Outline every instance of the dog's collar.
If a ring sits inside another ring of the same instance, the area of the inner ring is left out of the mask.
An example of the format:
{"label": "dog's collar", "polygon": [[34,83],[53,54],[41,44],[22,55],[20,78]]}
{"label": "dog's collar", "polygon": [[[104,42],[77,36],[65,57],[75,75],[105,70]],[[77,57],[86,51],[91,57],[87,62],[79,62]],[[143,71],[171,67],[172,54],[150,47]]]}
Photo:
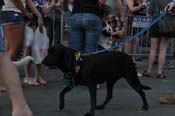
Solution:
{"label": "dog's collar", "polygon": [[80,69],[80,65],[82,61],[81,52],[77,51],[79,52],[77,52],[74,54],[75,62],[73,67],[73,71],[67,72],[66,71],[65,75],[69,80],[69,86],[70,88],[74,88],[75,86],[75,82],[74,78],[77,77],[78,72],[79,74]]}
{"label": "dog's collar", "polygon": [[80,65],[82,61],[81,52],[79,51],[74,54],[75,60],[74,68],[73,68],[75,73],[77,74],[80,70]]}

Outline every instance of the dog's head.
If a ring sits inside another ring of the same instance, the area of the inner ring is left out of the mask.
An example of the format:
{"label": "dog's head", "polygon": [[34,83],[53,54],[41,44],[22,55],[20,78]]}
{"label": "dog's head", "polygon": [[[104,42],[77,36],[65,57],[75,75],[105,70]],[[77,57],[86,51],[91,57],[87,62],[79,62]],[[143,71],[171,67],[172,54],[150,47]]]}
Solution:
{"label": "dog's head", "polygon": [[45,58],[42,63],[47,66],[50,67],[56,67],[60,68],[63,72],[67,72],[71,70],[72,70],[72,66],[74,61],[74,54],[76,51],[72,49],[59,44],[60,45],[56,45],[52,47],[48,50],[48,54]]}

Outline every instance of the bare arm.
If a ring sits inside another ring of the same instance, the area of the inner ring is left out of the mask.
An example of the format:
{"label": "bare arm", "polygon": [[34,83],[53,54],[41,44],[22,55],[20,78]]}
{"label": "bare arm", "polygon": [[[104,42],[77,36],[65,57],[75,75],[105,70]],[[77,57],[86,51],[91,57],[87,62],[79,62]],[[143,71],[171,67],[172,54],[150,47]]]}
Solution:
{"label": "bare arm", "polygon": [[43,25],[43,19],[41,14],[35,6],[32,0],[26,0],[26,4],[27,3],[29,7],[32,11],[38,18],[38,23],[39,29],[42,34],[43,31],[43,27],[42,29]]}
{"label": "bare arm", "polygon": [[142,8],[147,6],[145,1],[144,3],[137,6],[134,6],[134,1],[132,0],[127,0],[126,2],[130,12],[133,13],[138,11],[142,9]]}
{"label": "bare arm", "polygon": [[41,14],[35,6],[33,2],[31,1],[33,0],[26,0],[26,4],[27,3],[29,7],[36,16],[40,17],[41,15]]}
{"label": "bare arm", "polygon": [[124,16],[123,5],[121,0],[116,0],[116,5],[119,12],[120,21],[123,22],[124,22]]}
{"label": "bare arm", "polygon": [[17,8],[22,12],[24,16],[30,19],[31,17],[30,13],[28,12],[27,11],[24,6],[22,2],[20,1],[22,0],[12,0],[12,1],[16,7]]}
{"label": "bare arm", "polygon": [[16,7],[17,8],[20,10],[21,10],[21,12],[25,14],[26,12],[26,10],[22,2],[20,1],[22,0],[12,0],[12,1]]}
{"label": "bare arm", "polygon": [[46,14],[49,14],[47,13],[52,12],[50,11],[56,7],[56,5],[55,7],[56,1],[58,2],[60,0],[55,0],[51,0],[51,3],[47,6],[43,8],[43,12]]}
{"label": "bare arm", "polygon": [[55,2],[55,7],[57,7],[61,5],[61,2],[62,4],[64,0],[54,0]]}
{"label": "bare arm", "polygon": [[124,16],[123,8],[122,1],[120,0],[116,0],[116,5],[119,12],[119,16]]}
{"label": "bare arm", "polygon": [[175,0],[174,0],[168,4],[165,8],[165,11],[171,11],[175,6]]}
{"label": "bare arm", "polygon": [[115,36],[116,35],[120,37],[122,37],[123,33],[122,31],[115,31],[117,32],[113,32],[112,31],[111,36]]}

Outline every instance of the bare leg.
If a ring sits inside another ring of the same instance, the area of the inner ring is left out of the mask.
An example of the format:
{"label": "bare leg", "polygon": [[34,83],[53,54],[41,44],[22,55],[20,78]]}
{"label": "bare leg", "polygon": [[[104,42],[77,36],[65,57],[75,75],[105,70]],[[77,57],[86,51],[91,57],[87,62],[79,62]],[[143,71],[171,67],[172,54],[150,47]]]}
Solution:
{"label": "bare leg", "polygon": [[158,61],[158,74],[162,74],[163,68],[163,66],[165,62],[167,48],[168,46],[168,42],[169,42],[167,38],[162,38],[160,44],[159,56]]}
{"label": "bare leg", "polygon": [[41,76],[41,64],[36,64],[35,67],[35,80],[39,83],[45,85],[43,84],[47,84],[47,81],[43,80]]}
{"label": "bare leg", "polygon": [[139,38],[136,38],[136,39],[132,41],[132,44],[131,53],[132,55],[133,53],[132,58],[135,63],[135,56],[137,49],[137,45],[139,41]]}
{"label": "bare leg", "polygon": [[[25,72],[26,76],[26,78],[28,78],[32,77],[31,66],[30,62],[28,65],[27,63],[24,67]],[[31,48],[25,48],[24,52],[24,56],[32,55],[31,54]]]}
{"label": "bare leg", "polygon": [[27,103],[24,97],[20,82],[19,77],[19,75],[14,64],[12,63],[4,53],[0,53],[0,75],[1,73],[0,81],[1,85],[5,86],[8,93],[12,102],[12,108],[13,108],[12,112],[12,116],[33,116],[31,111],[27,104]]}
{"label": "bare leg", "polygon": [[12,60],[16,60],[23,47],[24,37],[24,26],[22,23],[21,25],[17,24],[15,25],[14,23],[13,25],[9,25],[3,26],[3,29],[5,41],[7,50],[7,53],[10,59]]}
{"label": "bare leg", "polygon": [[[131,52],[131,42],[127,43],[124,45],[124,52],[128,54]],[[128,37],[129,39],[129,36]]]}
{"label": "bare leg", "polygon": [[[31,67],[32,69],[30,62],[28,65],[27,63],[24,67],[25,72],[26,76],[24,80],[24,82],[30,85],[38,86],[40,84],[36,82],[37,81],[33,79],[32,76],[32,72]],[[25,48],[24,52],[24,56],[26,56],[31,55],[31,48]]]}
{"label": "bare leg", "polygon": [[149,55],[149,59],[148,63],[147,72],[150,73],[152,69],[152,67],[155,57],[157,49],[158,43],[158,38],[151,38],[151,46]]}

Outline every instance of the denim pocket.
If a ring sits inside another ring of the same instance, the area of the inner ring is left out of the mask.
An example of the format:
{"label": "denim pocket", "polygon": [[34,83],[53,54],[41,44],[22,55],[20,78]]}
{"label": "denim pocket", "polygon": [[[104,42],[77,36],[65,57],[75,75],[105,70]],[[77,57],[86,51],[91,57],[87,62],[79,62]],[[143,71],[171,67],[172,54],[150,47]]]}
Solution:
{"label": "denim pocket", "polygon": [[96,30],[101,29],[102,29],[102,20],[97,16],[93,14],[91,15],[86,15],[84,19],[83,17],[83,23],[85,27],[89,28],[98,29]]}
{"label": "denim pocket", "polygon": [[82,20],[81,22],[82,19],[80,14],[75,14],[71,16],[69,22],[70,27],[72,28],[76,28],[81,27],[81,24]]}

